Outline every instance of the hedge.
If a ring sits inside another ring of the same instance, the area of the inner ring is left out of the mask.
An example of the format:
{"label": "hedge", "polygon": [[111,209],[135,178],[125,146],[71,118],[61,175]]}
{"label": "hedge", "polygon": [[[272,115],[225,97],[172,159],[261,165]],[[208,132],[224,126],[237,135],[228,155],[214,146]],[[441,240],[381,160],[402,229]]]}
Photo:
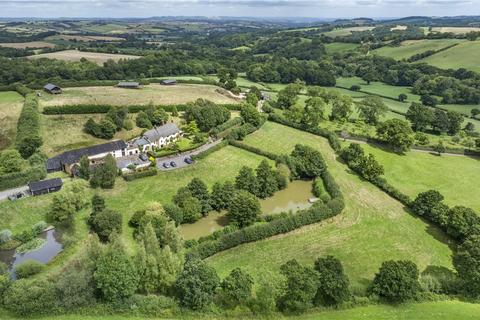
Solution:
{"label": "hedge", "polygon": [[211,134],[216,136],[225,131],[231,128],[242,124],[243,121],[241,117],[236,117],[226,121],[226,122],[215,127],[210,131]]}
{"label": "hedge", "polygon": [[195,155],[192,155],[191,158],[195,160],[203,159],[212,153],[217,151],[228,145],[230,143],[226,140],[223,140],[223,141],[212,147]]}
{"label": "hedge", "polygon": [[16,143],[16,147],[24,158],[27,158],[37,150],[31,150],[31,145],[23,143],[24,139],[28,138],[32,138],[36,140],[41,144],[40,125],[40,117],[38,109],[38,100],[34,94],[27,94],[24,104],[17,123]]}
{"label": "hedge", "polygon": [[257,147],[251,146],[235,140],[228,140],[228,143],[231,145],[259,155],[270,159],[274,161],[279,161],[283,158],[282,157],[274,153],[263,150]]}
{"label": "hedge", "polygon": [[25,170],[20,172],[16,172],[3,175],[0,175],[0,190],[3,190],[17,187],[26,185],[31,181],[36,181],[44,179],[46,176],[46,170],[44,166],[34,166],[36,167],[31,167]]}
{"label": "hedge", "polygon": [[[50,115],[73,114],[85,114],[102,113],[106,113],[112,108],[122,108],[123,106],[116,106],[108,104],[79,104],[75,105],[51,106],[44,107],[43,114]],[[176,111],[182,112],[186,110],[188,104],[176,104],[172,105],[155,105],[154,108],[159,109],[163,109],[168,112],[173,112],[176,107]],[[128,112],[135,113],[148,110],[152,105],[130,105],[128,106],[124,106],[128,108]],[[235,104],[218,104],[230,110],[239,110],[239,105]]]}
{"label": "hedge", "polygon": [[157,175],[158,172],[156,167],[149,167],[149,168],[144,170],[128,174],[123,175],[123,177],[125,181],[131,181],[142,178],[146,177],[153,176]]}

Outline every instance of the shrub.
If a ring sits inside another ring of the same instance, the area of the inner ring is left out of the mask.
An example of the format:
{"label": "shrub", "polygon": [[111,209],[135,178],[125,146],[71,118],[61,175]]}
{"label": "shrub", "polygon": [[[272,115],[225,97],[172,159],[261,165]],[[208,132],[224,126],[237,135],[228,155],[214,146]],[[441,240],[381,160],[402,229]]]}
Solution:
{"label": "shrub", "polygon": [[42,145],[42,140],[40,134],[40,122],[38,108],[38,101],[35,95],[31,94],[26,96],[25,102],[17,122],[16,143],[16,148],[22,156],[22,157],[26,159],[36,152],[38,148]]}
{"label": "shrub", "polygon": [[21,279],[17,281],[14,281],[10,287],[4,292],[3,303],[4,308],[13,313],[21,316],[45,314],[51,311],[54,307],[57,299],[52,286],[47,280],[40,280],[32,282],[26,279]]}
{"label": "shrub", "polygon": [[391,302],[401,302],[415,298],[419,289],[419,281],[418,283],[419,272],[415,263],[406,260],[396,261],[391,260],[383,262],[378,273],[376,274],[372,284],[372,292],[382,297]]}
{"label": "shrub", "polygon": [[41,272],[42,272],[45,267],[43,264],[34,260],[28,260],[17,266],[15,268],[15,273],[18,279],[28,278],[29,277],[37,274]]}
{"label": "shrub", "polygon": [[40,221],[32,226],[32,232],[36,234],[37,235],[41,233],[46,229],[47,225],[48,224],[44,221]]}
{"label": "shrub", "polygon": [[92,228],[97,234],[102,241],[108,241],[111,234],[114,233],[121,233],[122,227],[122,215],[114,210],[106,209],[96,214],[92,222]]}
{"label": "shrub", "polygon": [[0,175],[0,190],[3,190],[18,187],[26,184],[31,181],[38,181],[44,179],[46,176],[46,170],[43,164],[40,166],[34,166],[27,169],[23,171]]}
{"label": "shrub", "polygon": [[152,176],[154,176],[158,174],[157,168],[153,167],[150,167],[144,170],[135,172],[123,175],[124,180],[127,181],[131,181],[142,178]]}
{"label": "shrub", "polygon": [[10,241],[12,240],[12,232],[10,230],[6,229],[0,231],[0,245]]}
{"label": "shrub", "polygon": [[137,310],[141,313],[142,316],[159,317],[171,316],[177,312],[178,307],[174,299],[169,297],[153,295],[143,295],[135,294],[131,299],[131,304],[136,306]]}

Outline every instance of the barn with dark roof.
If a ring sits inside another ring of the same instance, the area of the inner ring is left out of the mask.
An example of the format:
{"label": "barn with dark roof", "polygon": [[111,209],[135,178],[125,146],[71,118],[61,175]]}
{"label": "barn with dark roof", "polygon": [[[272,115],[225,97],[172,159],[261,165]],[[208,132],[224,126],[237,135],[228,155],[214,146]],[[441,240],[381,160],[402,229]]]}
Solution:
{"label": "barn with dark roof", "polygon": [[59,178],[55,178],[53,179],[43,180],[39,181],[31,182],[28,184],[31,194],[35,196],[59,191],[61,188],[63,184],[62,180]]}
{"label": "barn with dark roof", "polygon": [[49,83],[44,86],[44,90],[49,93],[54,94],[60,94],[62,93],[62,89],[58,86],[54,84],[50,83]]}

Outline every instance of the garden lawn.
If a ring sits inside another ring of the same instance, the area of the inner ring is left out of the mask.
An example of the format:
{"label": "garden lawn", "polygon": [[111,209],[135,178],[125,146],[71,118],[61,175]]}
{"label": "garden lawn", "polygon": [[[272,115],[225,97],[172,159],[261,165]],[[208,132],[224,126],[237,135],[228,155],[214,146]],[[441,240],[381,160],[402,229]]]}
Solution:
{"label": "garden lawn", "polygon": [[20,115],[23,104],[23,97],[16,92],[12,91],[0,92],[0,151],[11,146],[15,138],[17,122]]}
{"label": "garden lawn", "polygon": [[436,229],[406,212],[401,204],[371,184],[361,179],[350,171],[346,166],[335,160],[335,154],[324,138],[274,123],[267,122],[262,128],[245,139],[245,143],[279,154],[291,152],[295,144],[305,144],[320,150],[325,158],[331,173],[338,183],[345,197],[346,207],[341,214],[324,222],[303,227],[292,232],[276,236],[260,241],[239,246],[217,254],[207,259],[208,263],[216,269],[222,277],[238,266],[250,272],[258,280],[266,272],[278,273],[279,267],[287,261],[294,258],[303,263],[312,265],[316,258],[330,254],[341,260],[350,279],[352,288],[357,293],[364,293],[368,285],[383,261],[391,259],[411,259],[423,270],[428,265],[444,266],[451,269],[451,251],[446,243],[443,235]]}
{"label": "garden lawn", "polygon": [[462,40],[456,39],[434,39],[432,40],[411,40],[403,41],[400,45],[395,47],[387,46],[379,48],[372,52],[377,55],[386,56],[397,60],[406,59],[416,54],[419,54],[431,50],[438,50],[449,46],[453,44],[462,42]]}
{"label": "garden lawn", "polygon": [[453,69],[464,68],[473,71],[480,72],[480,55],[478,54],[480,51],[480,40],[475,41],[469,41],[463,42],[456,46],[447,50],[440,52],[421,60],[421,62],[425,62],[434,66],[445,69]]}
{"label": "garden lawn", "polygon": [[440,157],[426,152],[413,151],[409,152],[405,155],[398,155],[394,153],[388,152],[374,146],[364,144],[362,146],[366,152],[374,154],[376,158],[385,168],[385,177],[391,184],[410,196],[415,197],[418,193],[432,189],[438,190],[445,196],[447,204],[451,206],[458,205],[464,205],[472,208],[480,214],[480,198],[478,194],[478,183],[480,180],[480,158],[475,158],[464,156],[460,156],[444,155]]}

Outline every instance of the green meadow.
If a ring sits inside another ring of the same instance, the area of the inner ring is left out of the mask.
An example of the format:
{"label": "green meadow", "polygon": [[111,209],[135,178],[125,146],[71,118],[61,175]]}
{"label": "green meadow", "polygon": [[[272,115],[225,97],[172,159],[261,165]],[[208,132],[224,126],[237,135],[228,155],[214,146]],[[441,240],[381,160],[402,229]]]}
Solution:
{"label": "green meadow", "polygon": [[377,49],[372,52],[375,54],[390,57],[397,60],[406,59],[416,54],[419,54],[431,50],[438,50],[449,46],[453,44],[462,42],[462,40],[456,39],[435,39],[431,40],[410,40],[404,41],[398,46],[385,46]]}
{"label": "green meadow", "polygon": [[463,68],[477,72],[480,72],[480,54],[478,54],[480,51],[480,40],[475,41],[471,41],[463,42],[456,46],[447,50],[440,52],[421,60],[421,62],[425,62],[434,66],[445,69],[454,69]]}

